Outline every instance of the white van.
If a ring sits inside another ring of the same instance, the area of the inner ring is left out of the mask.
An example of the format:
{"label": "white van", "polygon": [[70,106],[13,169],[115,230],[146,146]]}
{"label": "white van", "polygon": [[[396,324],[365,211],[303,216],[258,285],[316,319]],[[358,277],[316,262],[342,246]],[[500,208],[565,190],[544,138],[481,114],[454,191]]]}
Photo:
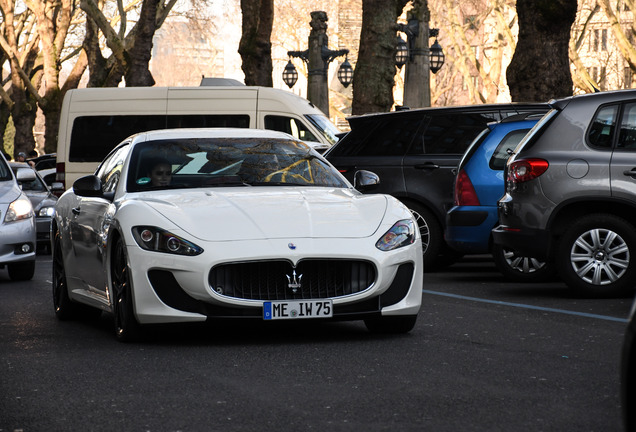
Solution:
{"label": "white van", "polygon": [[264,87],[232,86],[202,86],[198,87],[147,87],[91,88],[74,89],[67,92],[63,101],[58,139],[56,180],[66,189],[79,177],[93,173],[99,164],[116,144],[132,134],[154,129],[208,127],[236,127],[269,129],[285,132],[311,145],[322,153],[338,140],[339,131],[321,111],[308,101],[288,91]]}

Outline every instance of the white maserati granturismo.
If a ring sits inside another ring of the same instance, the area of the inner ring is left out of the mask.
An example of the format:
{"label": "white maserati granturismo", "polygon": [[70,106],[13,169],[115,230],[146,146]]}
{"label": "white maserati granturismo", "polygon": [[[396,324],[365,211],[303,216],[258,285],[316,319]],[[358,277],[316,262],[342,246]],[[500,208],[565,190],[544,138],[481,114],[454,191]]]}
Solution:
{"label": "white maserati granturismo", "polygon": [[401,333],[413,329],[421,303],[423,275],[421,239],[410,211],[394,197],[378,194],[362,194],[359,190],[375,186],[380,179],[369,171],[357,172],[355,188],[314,149],[284,133],[249,129],[174,129],[141,133],[124,140],[104,160],[94,174],[80,178],[59,198],[51,230],[53,261],[52,287],[56,316],[60,319],[80,318],[107,311],[114,315],[116,337],[123,341],[138,339],[147,324],[203,321],[215,319],[250,318],[265,320],[363,320],[370,331]]}

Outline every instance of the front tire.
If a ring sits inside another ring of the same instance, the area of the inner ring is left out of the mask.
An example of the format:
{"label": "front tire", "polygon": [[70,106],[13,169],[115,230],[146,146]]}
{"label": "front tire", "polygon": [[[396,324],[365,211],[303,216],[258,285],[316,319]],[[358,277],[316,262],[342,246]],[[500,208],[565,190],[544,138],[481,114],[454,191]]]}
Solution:
{"label": "front tire", "polygon": [[25,281],[30,280],[33,278],[35,271],[35,261],[25,261],[27,262],[22,262],[10,264],[7,265],[8,269],[8,273],[11,280],[18,281]]}
{"label": "front tire", "polygon": [[134,305],[131,280],[125,246],[120,236],[115,242],[111,259],[111,275],[113,298],[113,309],[115,325],[115,332],[117,339],[123,342],[131,342],[139,339],[141,335],[141,327],[136,319],[134,311]]}
{"label": "front tire", "polygon": [[556,258],[561,277],[568,286],[588,296],[603,297],[622,295],[634,286],[635,280],[636,266],[634,262],[636,258],[636,234],[634,226],[622,218],[609,214],[592,214],[581,218],[566,229],[557,246],[557,253]]}
{"label": "front tire", "polygon": [[417,319],[417,315],[407,315],[403,316],[389,316],[365,319],[364,322],[368,330],[373,333],[384,334],[397,334],[408,333],[414,328]]}
{"label": "front tire", "polygon": [[521,256],[514,252],[503,248],[499,245],[494,245],[492,251],[493,258],[497,268],[506,279],[517,282],[522,282],[527,283],[546,281],[552,273],[547,264],[534,258],[530,257]]}

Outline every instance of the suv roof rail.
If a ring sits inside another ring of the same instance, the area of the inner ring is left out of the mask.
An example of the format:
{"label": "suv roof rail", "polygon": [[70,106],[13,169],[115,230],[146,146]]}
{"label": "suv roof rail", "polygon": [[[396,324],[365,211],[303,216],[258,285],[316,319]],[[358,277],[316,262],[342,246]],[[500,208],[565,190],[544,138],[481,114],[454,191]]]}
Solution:
{"label": "suv roof rail", "polygon": [[521,114],[515,114],[507,117],[501,120],[501,123],[505,123],[510,122],[527,120],[538,119],[542,118],[544,114],[542,113],[525,113]]}

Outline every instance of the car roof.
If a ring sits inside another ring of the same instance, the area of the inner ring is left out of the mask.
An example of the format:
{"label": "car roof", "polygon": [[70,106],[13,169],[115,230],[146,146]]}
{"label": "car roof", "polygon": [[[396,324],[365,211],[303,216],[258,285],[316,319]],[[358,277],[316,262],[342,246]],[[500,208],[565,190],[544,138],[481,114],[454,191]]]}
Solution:
{"label": "car roof", "polygon": [[241,128],[184,128],[182,129],[170,129],[156,130],[139,133],[132,137],[133,142],[139,142],[151,140],[199,138],[271,138],[290,140],[296,140],[291,135],[281,132],[261,129]]}
{"label": "car roof", "polygon": [[390,116],[420,116],[429,113],[449,114],[452,113],[476,113],[517,110],[523,112],[530,110],[537,112],[547,112],[550,108],[547,103],[497,103],[493,104],[471,105],[454,106],[432,107],[413,109],[405,109],[396,111],[377,113],[371,113],[348,117],[347,120],[351,122],[356,123],[360,120],[368,119],[375,120],[381,117]]}

